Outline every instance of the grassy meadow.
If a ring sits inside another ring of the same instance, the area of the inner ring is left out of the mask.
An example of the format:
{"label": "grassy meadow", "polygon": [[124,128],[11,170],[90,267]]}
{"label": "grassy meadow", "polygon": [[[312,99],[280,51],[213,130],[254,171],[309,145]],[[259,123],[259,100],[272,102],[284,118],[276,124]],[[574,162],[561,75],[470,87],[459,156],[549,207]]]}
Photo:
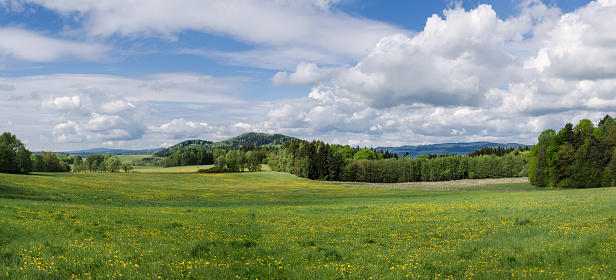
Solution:
{"label": "grassy meadow", "polygon": [[517,279],[616,279],[616,189],[553,190],[535,188],[524,179],[513,179],[380,185],[376,184],[315,182],[282,173],[263,171],[223,174],[171,173],[39,173],[25,176],[0,174],[0,278],[13,279]]}

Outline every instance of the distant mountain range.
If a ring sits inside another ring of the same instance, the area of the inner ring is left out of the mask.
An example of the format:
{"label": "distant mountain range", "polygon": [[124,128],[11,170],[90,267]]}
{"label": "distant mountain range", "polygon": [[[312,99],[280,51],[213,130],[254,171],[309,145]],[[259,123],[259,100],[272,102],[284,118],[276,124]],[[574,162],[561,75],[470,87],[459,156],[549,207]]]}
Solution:
{"label": "distant mountain range", "polygon": [[[131,154],[136,155],[143,154],[141,155],[148,154],[152,154],[158,151],[163,150],[163,148],[154,149],[138,150],[119,149],[97,148],[93,148],[95,149],[82,150],[62,152],[56,152],[59,154],[78,156],[82,156],[82,157],[86,156],[90,154],[113,154],[111,155],[120,154]],[[38,152],[34,152],[32,153],[38,154]]]}
{"label": "distant mountain range", "polygon": [[[215,142],[204,140],[187,140],[165,149],[130,150],[98,148],[94,149],[64,152],[59,152],[59,154],[65,154],[85,156],[95,153],[104,154],[151,154],[158,157],[166,157],[173,154],[178,151],[198,147],[208,150],[225,149],[236,149],[245,146],[252,146],[259,147],[263,146],[275,148],[282,146],[283,142],[300,139],[280,134],[271,134],[250,132],[224,141]],[[410,157],[416,157],[425,154],[468,154],[485,147],[513,147],[524,146],[523,144],[511,143],[475,142],[469,143],[453,143],[435,144],[412,146],[408,145],[397,147],[378,147],[374,149],[392,152],[399,156],[403,156],[408,152]]]}
{"label": "distant mountain range", "polygon": [[387,147],[378,147],[374,150],[381,150],[395,153],[399,156],[403,156],[408,152],[410,157],[416,157],[425,154],[459,154],[461,155],[468,154],[485,147],[501,147],[506,148],[510,147],[527,146],[523,144],[511,143],[476,142],[469,143],[453,143],[433,144],[413,146]]}

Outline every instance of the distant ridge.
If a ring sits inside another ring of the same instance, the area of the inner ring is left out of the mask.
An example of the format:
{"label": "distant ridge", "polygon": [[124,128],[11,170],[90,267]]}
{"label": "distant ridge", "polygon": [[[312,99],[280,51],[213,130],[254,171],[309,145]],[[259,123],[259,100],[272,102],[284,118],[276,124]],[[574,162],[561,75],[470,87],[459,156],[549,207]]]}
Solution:
{"label": "distant ridge", "polygon": [[[228,150],[248,146],[262,147],[263,146],[273,148],[281,147],[284,142],[295,140],[302,140],[297,138],[280,134],[271,134],[251,132],[224,141],[216,142],[196,139],[184,141],[165,149],[161,148],[155,149],[135,150],[119,149],[97,148],[93,149],[61,152],[56,152],[59,154],[71,155],[84,157],[90,154],[151,154],[157,157],[167,157],[178,151],[197,147],[212,151],[218,149]],[[450,143],[419,145],[415,146],[409,145],[394,147],[377,147],[373,149],[378,151],[382,150],[397,154],[399,156],[403,156],[408,152],[410,157],[416,157],[425,154],[468,154],[485,147],[501,147],[506,148],[510,147],[527,146],[523,144],[511,143],[477,142],[471,142],[467,143]]]}
{"label": "distant ridge", "polygon": [[382,150],[397,154],[399,156],[404,156],[408,152],[410,157],[416,157],[425,154],[459,154],[461,155],[468,154],[485,147],[501,147],[506,148],[510,147],[527,146],[523,144],[511,143],[478,142],[471,142],[469,143],[453,143],[433,144],[413,146],[408,145],[397,147],[378,147],[374,150]]}
{"label": "distant ridge", "polygon": [[201,140],[190,140],[184,141],[168,148],[154,153],[153,155],[159,157],[167,157],[178,151],[197,147],[209,150],[224,149],[222,150],[231,149],[236,149],[242,147],[249,146],[262,147],[262,146],[275,148],[280,146],[285,142],[297,139],[300,139],[280,134],[268,134],[264,133],[250,132],[224,141],[216,142]]}
{"label": "distant ridge", "polygon": [[[57,152],[57,154],[69,155],[78,156],[86,156],[90,154],[113,154],[111,155],[120,154],[152,154],[158,151],[162,150],[162,148],[155,149],[137,150],[119,149],[97,148],[92,149],[84,150],[71,151]],[[38,154],[38,152],[34,152],[32,153]]]}

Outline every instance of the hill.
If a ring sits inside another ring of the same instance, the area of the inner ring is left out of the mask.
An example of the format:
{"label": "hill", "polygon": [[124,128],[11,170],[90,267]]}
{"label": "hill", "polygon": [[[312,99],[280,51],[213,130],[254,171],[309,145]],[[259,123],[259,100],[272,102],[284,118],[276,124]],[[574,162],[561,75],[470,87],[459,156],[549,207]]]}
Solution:
{"label": "hill", "polygon": [[403,156],[408,152],[410,157],[416,157],[425,154],[462,154],[460,155],[471,153],[482,148],[489,147],[511,147],[526,146],[522,144],[510,143],[477,142],[472,142],[470,143],[451,143],[435,144],[412,146],[388,147],[378,147],[374,150],[381,150],[395,153],[399,156]]}
{"label": "hill", "polygon": [[251,132],[224,141],[218,142],[199,140],[190,140],[184,141],[166,149],[154,153],[154,156],[161,157],[167,157],[178,151],[198,147],[208,150],[227,149],[236,149],[242,147],[248,146],[263,147],[261,146],[270,147],[280,147],[284,142],[296,139],[296,138],[279,134],[271,134]]}

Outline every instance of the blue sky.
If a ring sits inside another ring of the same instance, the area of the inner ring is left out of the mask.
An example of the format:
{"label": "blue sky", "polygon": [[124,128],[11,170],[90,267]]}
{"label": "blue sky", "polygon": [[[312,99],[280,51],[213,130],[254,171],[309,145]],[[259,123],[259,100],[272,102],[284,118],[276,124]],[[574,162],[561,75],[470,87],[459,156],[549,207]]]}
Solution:
{"label": "blue sky", "polygon": [[452,142],[489,141],[533,144],[541,131],[588,118],[596,122],[607,113],[613,115],[616,107],[616,35],[612,30],[616,23],[616,0],[582,1],[461,1],[279,0],[259,1],[237,0],[147,0],[122,1],[70,0],[0,0],[0,130],[16,134],[31,150],[63,151],[99,147],[137,149],[166,147],[187,139],[223,140],[251,131],[286,134],[308,140],[373,147]]}

